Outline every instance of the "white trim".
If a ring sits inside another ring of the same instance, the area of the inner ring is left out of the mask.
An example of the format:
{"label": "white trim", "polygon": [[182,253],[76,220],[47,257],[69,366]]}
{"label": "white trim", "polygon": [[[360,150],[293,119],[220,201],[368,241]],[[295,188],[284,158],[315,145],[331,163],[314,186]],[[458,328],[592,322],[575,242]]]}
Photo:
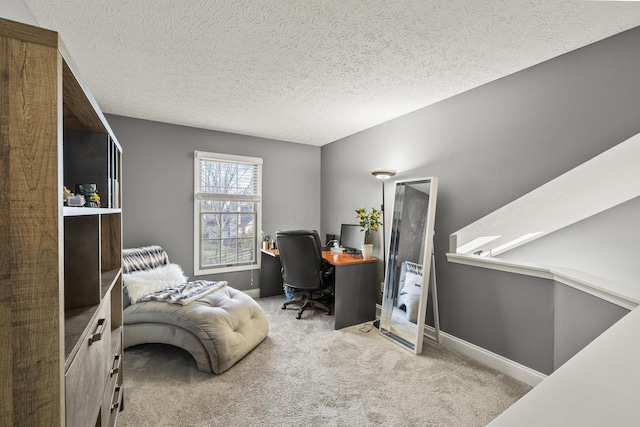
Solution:
{"label": "white trim", "polygon": [[456,253],[463,253],[473,252],[473,250],[477,248],[485,245],[501,237],[501,235],[494,235],[490,236],[482,236],[475,239],[457,248]]}
{"label": "white trim", "polygon": [[246,293],[246,294],[255,299],[259,298],[260,296],[260,289],[250,289],[248,290],[242,290],[242,292]]}
{"label": "white trim", "polygon": [[[479,362],[487,366],[534,387],[547,377],[546,375],[499,355],[480,347],[448,334],[444,332],[440,331],[440,344],[445,347],[454,350]],[[433,333],[433,327],[426,327],[432,331]]]}
{"label": "white trim", "polygon": [[206,269],[194,269],[194,276],[213,275],[222,273],[239,272],[243,271],[260,270],[261,267],[259,263],[253,264],[236,265],[224,267],[218,267]]}
{"label": "white trim", "polygon": [[473,255],[446,253],[449,262],[507,272],[541,278],[561,283],[622,307],[631,310],[640,305],[640,288],[623,284],[568,268],[542,266],[530,263],[510,261],[496,258],[490,258]]}
{"label": "white trim", "polygon": [[195,159],[207,159],[219,161],[235,162],[240,163],[252,163],[262,165],[263,163],[263,158],[245,156],[216,153],[200,151],[195,151]]}
{"label": "white trim", "polygon": [[508,261],[496,258],[483,257],[475,255],[471,255],[452,253],[446,253],[447,261],[472,266],[525,275],[553,280],[553,276],[549,268],[544,267],[529,263]]}
{"label": "white trim", "polygon": [[554,279],[558,282],[583,291],[599,298],[627,309],[632,310],[640,304],[640,291],[632,287],[627,287],[626,285],[600,278],[575,270],[559,268],[553,269]]}
{"label": "white trim", "polygon": [[[456,351],[481,363],[489,367],[497,370],[511,377],[534,387],[547,377],[546,375],[485,349],[465,341],[440,330],[436,340],[436,333],[435,328],[429,325],[425,324],[424,331],[424,337],[438,343],[444,347]],[[377,303],[377,309],[381,307]]]}
{"label": "white trim", "polygon": [[439,333],[437,337],[435,328],[427,324],[426,323],[423,332],[424,337],[425,337],[433,341],[441,344],[440,339],[440,335]]}

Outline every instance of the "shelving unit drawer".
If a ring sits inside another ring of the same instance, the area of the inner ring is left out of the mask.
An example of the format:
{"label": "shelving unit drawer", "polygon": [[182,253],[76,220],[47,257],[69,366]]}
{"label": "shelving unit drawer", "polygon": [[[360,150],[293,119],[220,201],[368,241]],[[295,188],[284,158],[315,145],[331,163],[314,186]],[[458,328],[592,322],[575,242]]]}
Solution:
{"label": "shelving unit drawer", "polygon": [[123,385],[118,385],[115,389],[113,395],[107,418],[107,422],[106,426],[111,427],[115,426],[117,424],[117,420],[121,405],[122,405],[123,395]]}
{"label": "shelving unit drawer", "polygon": [[67,426],[94,426],[100,412],[104,388],[111,368],[111,330],[109,297],[107,296],[99,308],[96,318],[89,328],[81,346],[66,372],[66,420]]}
{"label": "shelving unit drawer", "polygon": [[101,427],[114,426],[117,414],[120,410],[122,393],[122,373],[121,334],[117,333],[112,336],[112,340],[117,340],[114,346],[115,352],[111,359],[111,365],[106,383],[102,400],[101,417]]}

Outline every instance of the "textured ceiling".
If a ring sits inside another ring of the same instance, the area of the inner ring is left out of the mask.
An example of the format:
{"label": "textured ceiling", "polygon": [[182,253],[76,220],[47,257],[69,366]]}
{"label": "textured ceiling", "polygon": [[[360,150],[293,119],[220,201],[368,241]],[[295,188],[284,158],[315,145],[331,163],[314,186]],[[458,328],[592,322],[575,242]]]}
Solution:
{"label": "textured ceiling", "polygon": [[108,113],[321,146],[640,24],[640,3],[622,2],[539,0],[425,0],[421,1],[323,0],[294,1],[288,0],[24,0],[41,26],[59,31],[83,77],[103,110]]}

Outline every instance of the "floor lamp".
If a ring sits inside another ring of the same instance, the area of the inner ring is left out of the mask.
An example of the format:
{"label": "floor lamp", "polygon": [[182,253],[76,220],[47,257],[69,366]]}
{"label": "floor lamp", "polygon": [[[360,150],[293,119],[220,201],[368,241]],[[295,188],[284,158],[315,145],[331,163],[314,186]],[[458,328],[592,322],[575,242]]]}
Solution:
{"label": "floor lamp", "polygon": [[383,274],[386,274],[386,250],[385,229],[386,225],[385,212],[385,203],[384,198],[385,194],[384,187],[384,181],[396,175],[396,171],[392,169],[371,169],[371,174],[382,181],[382,202],[381,209],[383,217],[382,238],[383,262]]}

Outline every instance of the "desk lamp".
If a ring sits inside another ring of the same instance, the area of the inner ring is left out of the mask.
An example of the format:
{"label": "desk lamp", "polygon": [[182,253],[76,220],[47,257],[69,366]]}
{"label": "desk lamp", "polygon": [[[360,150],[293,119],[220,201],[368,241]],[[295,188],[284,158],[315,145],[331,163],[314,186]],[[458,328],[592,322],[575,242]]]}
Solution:
{"label": "desk lamp", "polygon": [[383,217],[382,237],[383,261],[383,270],[386,274],[386,249],[385,230],[386,224],[384,204],[384,181],[387,179],[396,175],[396,171],[392,169],[371,169],[371,174],[382,181],[382,202],[381,209]]}

